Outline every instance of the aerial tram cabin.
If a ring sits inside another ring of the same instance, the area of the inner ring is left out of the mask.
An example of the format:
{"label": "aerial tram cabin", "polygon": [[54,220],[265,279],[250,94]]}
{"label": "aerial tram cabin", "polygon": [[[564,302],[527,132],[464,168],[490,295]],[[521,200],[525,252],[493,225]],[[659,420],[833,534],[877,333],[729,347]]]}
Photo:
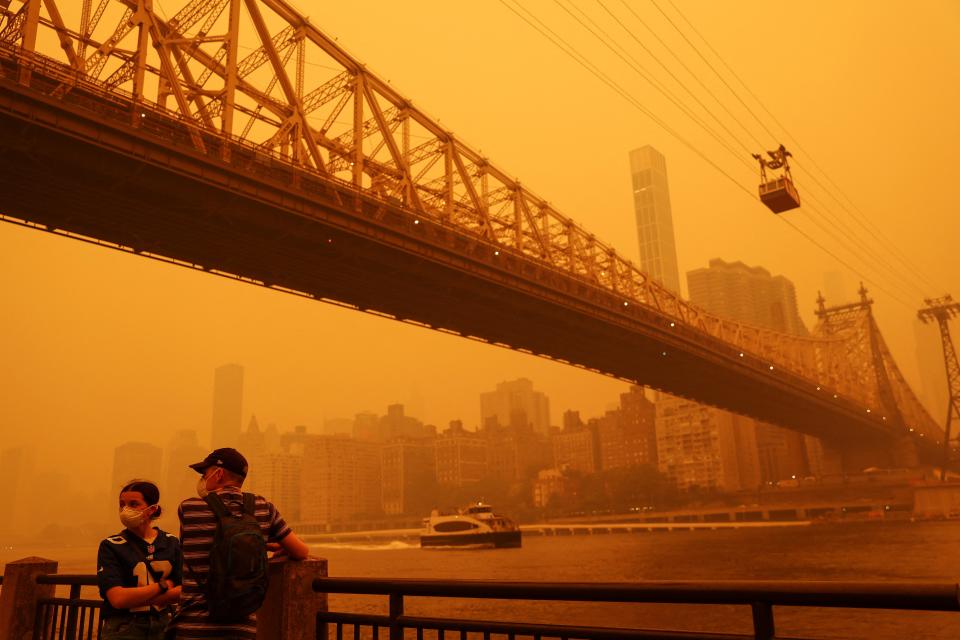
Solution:
{"label": "aerial tram cabin", "polygon": [[[777,150],[765,152],[770,156],[769,161],[757,153],[752,156],[760,162],[761,183],[759,187],[759,198],[770,210],[776,214],[799,207],[800,203],[799,195],[793,183],[787,158],[791,156],[790,152],[781,144]],[[766,171],[768,169],[783,169],[782,175],[774,176],[772,180],[768,180]]]}

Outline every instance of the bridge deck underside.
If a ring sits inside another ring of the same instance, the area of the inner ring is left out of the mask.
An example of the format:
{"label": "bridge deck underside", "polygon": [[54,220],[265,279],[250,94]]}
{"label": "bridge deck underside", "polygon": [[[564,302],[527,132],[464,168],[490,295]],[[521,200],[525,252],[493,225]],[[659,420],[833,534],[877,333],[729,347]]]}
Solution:
{"label": "bridge deck underside", "polygon": [[[411,214],[354,192],[346,185],[290,186],[296,171],[249,165],[245,170],[156,137],[18,87],[0,79],[0,213],[57,229],[176,259],[306,293],[553,357],[817,436],[839,447],[893,444],[890,435],[853,405],[826,401],[786,372],[764,373],[756,363],[733,361],[729,345],[711,343],[692,328],[667,329],[662,315],[635,305],[626,311],[614,294],[521,255],[493,255],[493,245],[438,221],[424,220],[414,226]],[[317,327],[316,340],[337,340],[323,327]]]}

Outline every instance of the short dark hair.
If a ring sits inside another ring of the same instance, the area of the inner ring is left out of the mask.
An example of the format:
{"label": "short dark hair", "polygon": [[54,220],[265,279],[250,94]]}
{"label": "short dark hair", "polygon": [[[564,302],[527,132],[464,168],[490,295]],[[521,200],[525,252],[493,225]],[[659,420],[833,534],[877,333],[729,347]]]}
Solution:
{"label": "short dark hair", "polygon": [[230,481],[235,483],[238,487],[242,486],[246,476],[238,474],[225,468],[221,467],[224,475],[226,479]]}
{"label": "short dark hair", "polygon": [[125,492],[140,492],[148,506],[157,505],[157,510],[151,517],[151,521],[160,517],[162,509],[158,504],[160,496],[159,488],[151,481],[139,479],[134,479],[127,482],[120,491],[121,494]]}

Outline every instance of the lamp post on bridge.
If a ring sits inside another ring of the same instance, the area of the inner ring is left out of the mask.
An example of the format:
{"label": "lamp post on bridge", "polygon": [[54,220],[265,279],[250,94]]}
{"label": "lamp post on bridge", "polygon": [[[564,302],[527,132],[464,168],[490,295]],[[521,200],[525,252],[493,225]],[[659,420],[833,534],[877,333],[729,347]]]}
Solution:
{"label": "lamp post on bridge", "polygon": [[960,303],[954,302],[949,294],[940,298],[924,300],[926,306],[918,312],[919,319],[925,323],[936,321],[939,326],[944,357],[949,393],[944,439],[944,455],[941,482],[946,480],[946,468],[950,458],[951,422],[955,418],[960,422],[960,364],[949,331],[949,320],[960,313]]}

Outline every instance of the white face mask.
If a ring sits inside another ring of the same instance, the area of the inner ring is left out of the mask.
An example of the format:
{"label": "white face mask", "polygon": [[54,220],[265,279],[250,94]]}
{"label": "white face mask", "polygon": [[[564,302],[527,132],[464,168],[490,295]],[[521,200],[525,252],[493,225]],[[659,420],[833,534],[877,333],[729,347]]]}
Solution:
{"label": "white face mask", "polygon": [[198,481],[196,490],[199,497],[204,498],[209,494],[206,484],[207,480],[205,476],[201,476]]}
{"label": "white face mask", "polygon": [[149,519],[148,509],[143,510],[139,510],[132,507],[124,507],[120,512],[119,517],[122,524],[129,529],[138,529],[143,523]]}

